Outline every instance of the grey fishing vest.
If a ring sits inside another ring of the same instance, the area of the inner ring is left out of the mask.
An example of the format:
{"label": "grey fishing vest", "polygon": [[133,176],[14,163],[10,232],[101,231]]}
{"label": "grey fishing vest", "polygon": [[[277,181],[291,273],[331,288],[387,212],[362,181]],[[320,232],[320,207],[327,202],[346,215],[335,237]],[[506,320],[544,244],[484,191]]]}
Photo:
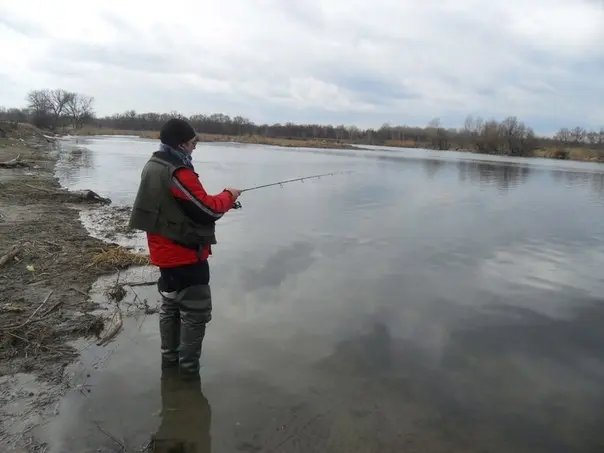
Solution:
{"label": "grey fishing vest", "polygon": [[178,162],[162,152],[155,152],[142,170],[139,188],[133,205],[129,223],[130,228],[136,229],[168,238],[180,245],[197,250],[202,246],[208,244],[216,244],[215,229],[215,224],[199,224],[192,221],[184,212],[170,191],[173,173],[179,168],[185,167],[182,163]]}

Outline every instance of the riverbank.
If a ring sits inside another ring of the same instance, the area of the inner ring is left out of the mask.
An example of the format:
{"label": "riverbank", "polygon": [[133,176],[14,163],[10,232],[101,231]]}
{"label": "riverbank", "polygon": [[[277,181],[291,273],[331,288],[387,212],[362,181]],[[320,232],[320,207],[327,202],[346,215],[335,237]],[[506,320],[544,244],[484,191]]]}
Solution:
{"label": "riverbank", "polygon": [[[264,137],[257,135],[230,135],[208,134],[198,134],[199,142],[232,142],[246,144],[254,144],[287,147],[301,147],[331,149],[359,149],[349,143],[333,140],[309,139],[295,139]],[[78,130],[70,130],[68,134],[82,136],[100,136],[123,135],[137,136],[141,138],[155,139],[159,139],[159,131],[132,131],[85,127]]]}
{"label": "riverbank", "polygon": [[[352,141],[336,140],[275,138],[256,135],[242,135],[238,136],[211,134],[199,134],[200,142],[232,142],[248,144],[260,144],[287,147],[298,147],[332,149],[358,149],[366,144]],[[535,149],[532,154],[524,157],[532,157],[562,160],[569,160],[604,163],[604,151],[583,147],[569,146],[567,147],[548,147]],[[124,135],[137,136],[142,138],[159,139],[159,131],[142,131],[120,130],[90,127],[85,127],[78,130],[71,130],[69,134],[84,136],[111,135]],[[393,148],[425,148],[429,145],[411,140],[388,140],[378,145]],[[475,150],[459,148],[453,148],[448,150],[478,154],[487,154]]]}
{"label": "riverbank", "polygon": [[[109,244],[89,235],[79,219],[79,208],[84,204],[108,202],[92,192],[70,192],[63,190],[53,172],[59,151],[55,139],[28,125],[10,126],[3,125],[0,143],[0,284],[4,290],[0,294],[0,408],[0,451],[10,451],[23,436],[11,437],[7,426],[16,423],[15,416],[11,411],[22,396],[30,397],[29,404],[39,409],[58,398],[64,385],[63,369],[78,357],[78,351],[68,342],[81,337],[102,338],[107,332],[106,320],[110,317],[98,312],[98,306],[89,299],[88,292],[92,285],[99,277],[144,261],[143,257],[130,253],[115,244]],[[25,375],[35,377],[46,390],[38,395],[22,383]]]}
{"label": "riverbank", "polygon": [[[527,157],[542,158],[558,160],[569,160],[589,162],[600,162],[604,163],[604,151],[583,147],[571,146],[569,147],[544,147],[535,149],[532,154],[518,157]],[[380,146],[395,148],[424,148],[428,145],[423,144],[419,144],[411,140],[401,141],[389,140]],[[453,148],[442,151],[453,151],[470,153],[475,154],[479,154],[494,155],[491,153],[486,153],[472,149],[456,148]]]}

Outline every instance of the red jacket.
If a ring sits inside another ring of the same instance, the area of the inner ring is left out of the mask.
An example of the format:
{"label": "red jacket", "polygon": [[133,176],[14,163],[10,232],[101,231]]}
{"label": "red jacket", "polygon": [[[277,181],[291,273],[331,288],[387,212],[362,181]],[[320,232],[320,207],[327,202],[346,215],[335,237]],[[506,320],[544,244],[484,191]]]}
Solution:
{"label": "red jacket", "polygon": [[[197,175],[191,168],[180,168],[174,173],[171,194],[176,197],[184,211],[195,221],[201,223],[206,223],[219,219],[234,206],[234,200],[230,192],[225,190],[218,195],[210,195],[206,192]],[[200,257],[196,251],[176,244],[171,240],[156,234],[147,234],[147,239],[151,264],[160,267],[171,267],[195,263],[199,261]],[[203,247],[201,258],[203,260],[207,259],[211,253],[210,245]]]}

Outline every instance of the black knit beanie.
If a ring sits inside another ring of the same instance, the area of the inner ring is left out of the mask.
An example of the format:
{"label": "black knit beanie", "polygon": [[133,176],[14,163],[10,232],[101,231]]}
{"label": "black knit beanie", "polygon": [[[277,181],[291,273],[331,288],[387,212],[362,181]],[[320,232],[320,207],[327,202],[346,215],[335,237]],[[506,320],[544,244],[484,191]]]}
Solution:
{"label": "black knit beanie", "polygon": [[176,118],[172,118],[163,125],[160,131],[160,139],[162,143],[173,147],[177,147],[183,143],[189,141],[197,135],[194,129],[187,121]]}

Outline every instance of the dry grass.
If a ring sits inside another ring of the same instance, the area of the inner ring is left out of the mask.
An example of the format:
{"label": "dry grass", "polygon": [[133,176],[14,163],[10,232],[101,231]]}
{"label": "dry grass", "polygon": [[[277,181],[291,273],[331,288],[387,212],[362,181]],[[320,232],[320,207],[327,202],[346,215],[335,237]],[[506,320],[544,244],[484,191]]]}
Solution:
{"label": "dry grass", "polygon": [[[251,144],[259,144],[286,147],[298,147],[346,149],[355,148],[348,143],[340,142],[334,140],[312,139],[286,138],[274,138],[255,135],[247,135],[245,136],[237,136],[229,137],[229,141]],[[209,139],[208,141],[217,141]],[[199,138],[203,141],[203,137]],[[207,136],[210,137],[217,137],[215,136]]]}
{"label": "dry grass", "polygon": [[150,263],[148,255],[140,253],[134,252],[122,246],[112,246],[110,247],[101,249],[99,252],[94,254],[90,263],[87,267],[107,268],[112,267],[118,269],[124,269],[130,266],[139,266],[151,264]]}
{"label": "dry grass", "polygon": [[60,301],[34,315],[28,316],[26,320],[17,324],[0,326],[0,359],[9,360],[18,357],[30,359],[43,355],[44,360],[53,361],[73,357],[76,352],[73,347],[64,344],[60,344],[61,340],[75,336],[97,336],[104,330],[104,322],[102,317],[86,313],[79,316],[66,318],[60,309],[61,303]]}
{"label": "dry grass", "polygon": [[0,121],[0,135],[8,137],[17,138],[28,138],[33,135],[43,136],[45,135],[43,131],[35,126],[29,123],[20,123],[4,121]]}
{"label": "dry grass", "polygon": [[118,135],[137,136],[141,138],[146,138],[155,139],[159,138],[159,132],[155,131],[144,131],[122,130],[117,129],[99,128],[87,126],[80,129],[71,129],[67,131],[70,135],[79,136],[109,136]]}
{"label": "dry grass", "polygon": [[384,146],[396,147],[411,148],[415,148],[419,147],[419,144],[414,140],[386,140],[384,144]]}
{"label": "dry grass", "polygon": [[[285,138],[279,138],[265,137],[257,135],[231,135],[205,134],[201,133],[198,136],[200,142],[233,142],[249,144],[260,144],[287,147],[335,148],[354,148],[348,143],[340,142],[333,140]],[[159,139],[159,131],[142,131],[122,130],[88,127],[81,128],[83,129],[70,131],[70,134],[81,136],[122,135],[137,136],[141,138],[155,139]]]}
{"label": "dry grass", "polygon": [[46,146],[55,140],[52,136],[52,134],[48,134],[36,127],[28,123],[19,123],[0,121],[0,148],[13,147],[17,147],[21,149],[25,147],[36,150]]}
{"label": "dry grass", "polygon": [[582,161],[589,161],[604,162],[604,152],[592,149],[579,147],[572,147],[568,148],[541,148],[535,151],[534,156],[554,159],[558,159]]}
{"label": "dry grass", "polygon": [[[41,356],[50,361],[74,357],[75,351],[72,347],[60,344],[63,339],[75,336],[88,336],[93,335],[98,338],[105,327],[105,322],[100,316],[83,313],[78,316],[71,316],[62,311],[63,299],[57,299],[51,291],[47,298],[42,302],[34,312],[30,314],[32,307],[25,307],[9,304],[2,307],[4,311],[13,311],[13,322],[9,324],[5,322],[0,325],[0,359],[7,360],[19,357],[29,360]],[[85,267],[104,270],[111,269],[123,269],[133,265],[145,265],[150,263],[147,254],[137,253],[118,245],[113,245],[108,247],[101,248],[92,255],[91,262]],[[123,299],[126,293],[122,285],[117,284],[107,289],[105,295],[111,300],[117,302]],[[34,249],[39,252],[43,244],[31,243],[21,244],[21,250],[25,254]]]}
{"label": "dry grass", "polygon": [[43,323],[39,322],[34,324],[30,324],[12,329],[6,329],[0,330],[0,359],[5,360],[9,360],[19,356],[23,357],[32,358],[38,356],[41,352],[46,355],[51,354],[51,359],[63,357],[71,352],[69,346],[53,344],[52,350],[44,344],[52,344],[60,335],[50,322]]}

